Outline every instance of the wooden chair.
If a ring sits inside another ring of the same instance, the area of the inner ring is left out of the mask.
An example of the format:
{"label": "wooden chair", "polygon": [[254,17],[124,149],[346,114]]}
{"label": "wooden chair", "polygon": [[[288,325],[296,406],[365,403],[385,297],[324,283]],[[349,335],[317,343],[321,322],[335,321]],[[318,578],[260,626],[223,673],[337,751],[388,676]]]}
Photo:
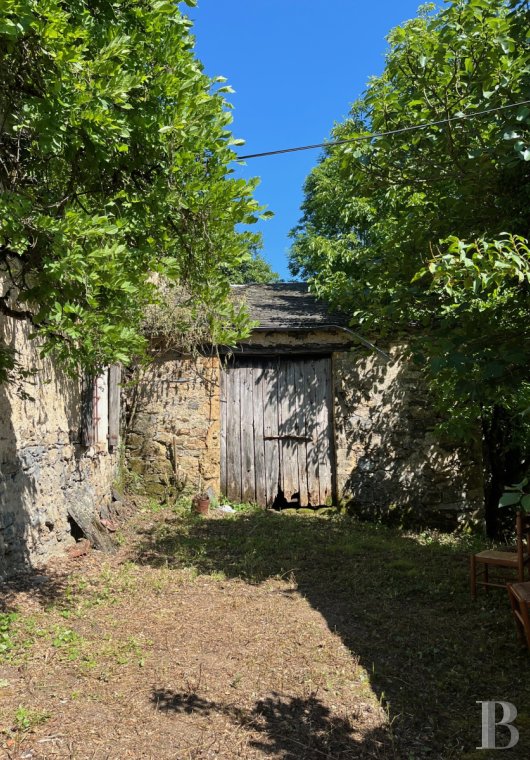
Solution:
{"label": "wooden chair", "polygon": [[508,592],[513,613],[518,633],[522,642],[530,649],[530,582],[521,583],[508,584]]}
{"label": "wooden chair", "polygon": [[[496,567],[508,568],[516,572],[516,580],[522,583],[525,579],[525,567],[530,564],[530,514],[517,511],[516,522],[516,547],[513,551],[487,550],[471,556],[471,589],[472,597],[476,599],[477,585],[485,586],[486,591],[490,587],[506,588],[506,583],[492,582],[489,578],[489,567]],[[479,564],[483,566],[482,578],[479,579],[478,568]]]}

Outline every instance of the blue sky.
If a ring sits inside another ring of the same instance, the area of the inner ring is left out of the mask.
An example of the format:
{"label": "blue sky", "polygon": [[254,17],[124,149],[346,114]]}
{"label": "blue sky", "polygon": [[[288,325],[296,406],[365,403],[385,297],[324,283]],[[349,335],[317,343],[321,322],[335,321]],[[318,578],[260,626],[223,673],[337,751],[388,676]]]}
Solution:
{"label": "blue sky", "polygon": [[[369,77],[382,71],[387,44],[385,38],[391,28],[416,15],[419,0],[326,0],[199,0],[198,8],[185,10],[194,21],[198,55],[210,76],[224,75],[236,92],[228,97],[234,105],[233,134],[246,140],[246,145],[238,150],[243,154],[322,142],[327,138],[334,123],[345,118],[351,103],[362,93]],[[289,279],[287,266],[288,232],[299,221],[304,179],[318,159],[319,150],[250,160],[245,167],[237,168],[238,175],[246,177],[260,176],[261,182],[256,194],[259,201],[275,213],[274,219],[259,224],[264,238],[263,254],[282,278]]]}

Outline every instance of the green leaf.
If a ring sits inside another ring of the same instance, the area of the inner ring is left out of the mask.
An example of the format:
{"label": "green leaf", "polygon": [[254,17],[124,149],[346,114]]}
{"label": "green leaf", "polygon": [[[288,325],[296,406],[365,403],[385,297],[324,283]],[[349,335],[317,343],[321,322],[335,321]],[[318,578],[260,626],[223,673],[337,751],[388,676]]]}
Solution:
{"label": "green leaf", "polygon": [[502,495],[499,501],[499,507],[512,506],[520,503],[521,499],[521,493],[509,493],[507,492]]}
{"label": "green leaf", "polygon": [[[81,366],[91,371],[145,351],[144,321],[158,294],[152,280],[155,272],[161,284],[185,280],[186,304],[183,311],[208,315],[198,341],[209,342],[217,329],[234,339],[247,330],[244,318],[236,322],[228,308],[230,280],[238,276],[261,244],[260,235],[249,231],[262,209],[253,197],[256,181],[236,178],[233,169],[234,154],[231,141],[229,103],[214,90],[226,80],[208,78],[195,54],[191,23],[175,0],[116,0],[94,15],[94,3],[84,0],[68,3],[6,0],[0,12],[3,63],[2,100],[9,104],[8,132],[24,139],[20,150],[9,151],[10,188],[0,195],[0,268],[7,273],[3,288],[17,294],[15,306],[34,308],[35,334],[44,355],[52,354],[76,374]],[[189,319],[188,337],[174,330],[173,337],[193,349],[194,321]],[[18,275],[8,261],[24,260],[25,283],[17,283]],[[8,360],[1,357],[0,376],[4,378]],[[264,261],[262,277],[274,276]]]}
{"label": "green leaf", "polygon": [[[530,63],[528,12],[527,3],[497,0],[450,0],[438,3],[391,32],[383,72],[371,78],[367,90],[353,106],[347,119],[332,128],[331,138],[338,141],[389,130],[395,133],[390,137],[326,149],[306,180],[300,221],[291,233],[290,272],[310,282],[312,289],[347,315],[354,330],[365,331],[392,344],[409,338],[411,352],[425,356],[424,374],[438,415],[434,431],[452,441],[466,441],[471,459],[482,424],[496,450],[501,439],[500,458],[526,459],[530,444],[530,417],[521,413],[530,407],[530,324],[529,319],[530,247],[528,239],[517,239],[511,232],[528,232],[528,181],[522,160],[528,158],[529,113],[514,104],[527,98]],[[408,132],[414,110],[420,112],[424,129]],[[439,123],[456,111],[461,115],[449,124]],[[496,111],[478,116],[489,105]]]}

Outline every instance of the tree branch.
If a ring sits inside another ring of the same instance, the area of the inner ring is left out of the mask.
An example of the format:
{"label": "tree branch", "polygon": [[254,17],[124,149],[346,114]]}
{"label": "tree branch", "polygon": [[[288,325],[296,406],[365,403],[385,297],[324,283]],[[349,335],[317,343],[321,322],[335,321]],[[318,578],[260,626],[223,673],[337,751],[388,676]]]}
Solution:
{"label": "tree branch", "polygon": [[14,309],[8,305],[8,296],[0,296],[0,312],[5,316],[21,321],[29,321],[33,325],[35,325],[33,313],[28,310],[20,310]]}

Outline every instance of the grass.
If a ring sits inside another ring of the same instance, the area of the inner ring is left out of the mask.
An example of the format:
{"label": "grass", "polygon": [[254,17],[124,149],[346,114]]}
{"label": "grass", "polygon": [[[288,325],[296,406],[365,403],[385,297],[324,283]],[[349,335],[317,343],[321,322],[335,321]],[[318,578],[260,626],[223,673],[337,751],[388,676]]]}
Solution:
{"label": "grass", "polygon": [[222,758],[276,758],[280,760],[347,760],[355,758],[397,758],[401,760],[448,760],[497,757],[476,749],[480,741],[480,699],[511,700],[517,707],[521,740],[511,757],[528,757],[530,744],[530,658],[517,644],[505,592],[490,592],[471,602],[468,584],[468,553],[479,546],[471,538],[402,532],[341,517],[314,518],[264,513],[245,505],[235,513],[204,519],[180,504],[174,509],[147,508],[123,531],[127,540],[116,557],[104,562],[95,554],[58,568],[57,587],[39,596],[25,590],[13,596],[10,610],[0,616],[0,718],[8,758],[40,741],[56,743],[54,757],[98,757]]}
{"label": "grass", "polygon": [[370,683],[391,717],[395,734],[410,750],[409,757],[460,757],[480,742],[476,700],[505,699],[519,706],[522,746],[530,746],[529,720],[530,708],[529,659],[516,642],[506,594],[501,592],[485,594],[474,604],[469,595],[468,554],[481,547],[470,536],[454,537],[432,533],[412,534],[341,518],[331,520],[311,519],[256,512],[219,521],[185,520],[166,521],[151,530],[141,549],[143,560],[155,566],[195,567],[200,574],[221,574],[227,578],[237,578],[254,585],[273,579],[295,578],[299,592],[317,609],[370,674]]}

